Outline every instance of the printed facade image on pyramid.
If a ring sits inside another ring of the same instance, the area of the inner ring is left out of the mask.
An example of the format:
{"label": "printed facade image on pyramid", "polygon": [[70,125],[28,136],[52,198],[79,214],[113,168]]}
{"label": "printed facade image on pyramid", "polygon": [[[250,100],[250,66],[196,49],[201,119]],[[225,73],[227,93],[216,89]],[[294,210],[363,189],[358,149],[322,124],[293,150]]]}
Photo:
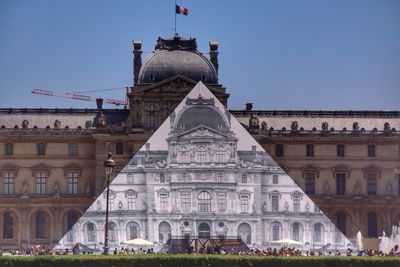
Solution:
{"label": "printed facade image on pyramid", "polygon": [[[159,245],[166,244],[168,240],[191,239],[220,239],[238,237],[248,246],[268,247],[273,246],[279,247],[296,243],[296,247],[309,250],[322,248],[345,250],[350,242],[318,208],[312,201],[276,163],[200,81],[140,150],[114,179],[110,185],[109,216],[109,249],[120,248],[125,241],[140,238],[148,240]],[[70,248],[76,243],[80,243],[93,249],[102,250],[104,239],[106,196],[106,189],[96,200],[59,243],[59,248]]]}

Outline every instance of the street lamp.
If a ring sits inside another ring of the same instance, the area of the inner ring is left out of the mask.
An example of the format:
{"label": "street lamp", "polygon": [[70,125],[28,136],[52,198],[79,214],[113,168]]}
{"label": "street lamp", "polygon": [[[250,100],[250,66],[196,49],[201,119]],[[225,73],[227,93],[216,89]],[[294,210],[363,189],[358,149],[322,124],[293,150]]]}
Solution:
{"label": "street lamp", "polygon": [[106,195],[106,213],[105,230],[104,245],[104,249],[103,254],[108,254],[109,247],[108,244],[108,226],[109,206],[109,190],[110,180],[113,174],[113,171],[115,166],[115,162],[112,158],[112,154],[113,153],[109,152],[107,158],[104,162],[103,166],[105,167],[107,183],[106,190],[107,188]]}

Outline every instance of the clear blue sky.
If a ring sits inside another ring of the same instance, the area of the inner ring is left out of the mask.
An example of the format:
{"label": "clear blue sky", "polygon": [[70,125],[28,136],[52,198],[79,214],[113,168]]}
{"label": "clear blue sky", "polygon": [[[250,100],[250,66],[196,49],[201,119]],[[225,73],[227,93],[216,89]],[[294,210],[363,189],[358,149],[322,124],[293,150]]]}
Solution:
{"label": "clear blue sky", "polygon": [[[186,37],[197,37],[200,52],[208,53],[208,40],[218,40],[220,50],[220,81],[231,95],[228,107],[232,109],[243,109],[245,102],[254,102],[254,109],[371,109],[400,110],[400,0],[268,0],[250,1],[228,0],[178,0],[178,4],[189,8],[189,17],[178,16],[178,33]],[[95,103],[31,95],[32,88],[40,88],[65,92],[72,92],[132,85],[132,40],[143,40],[143,51],[152,51],[158,36],[168,37],[173,34],[174,0],[148,0],[144,1],[128,0],[109,1],[99,0],[0,0],[0,107],[95,107]],[[97,96],[124,98],[124,90],[93,94]]]}

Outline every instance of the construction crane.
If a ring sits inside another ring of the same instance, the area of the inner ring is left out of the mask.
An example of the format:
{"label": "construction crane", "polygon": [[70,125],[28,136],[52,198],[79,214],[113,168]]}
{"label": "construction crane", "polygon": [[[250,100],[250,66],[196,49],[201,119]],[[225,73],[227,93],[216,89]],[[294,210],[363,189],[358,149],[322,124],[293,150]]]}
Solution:
{"label": "construction crane", "polygon": [[[96,90],[86,91],[71,93],[58,93],[50,90],[38,89],[34,89],[30,92],[33,94],[36,94],[49,96],[56,97],[72,99],[76,100],[89,101],[94,101],[98,98],[91,96],[81,94],[83,93],[96,92],[113,90],[122,89],[126,89],[126,90],[128,94],[129,88],[130,87],[119,87],[115,88],[103,89]],[[110,104],[117,105],[115,106],[123,105],[127,108],[128,103],[127,99],[123,100],[108,98],[107,97],[104,101],[105,103]]]}

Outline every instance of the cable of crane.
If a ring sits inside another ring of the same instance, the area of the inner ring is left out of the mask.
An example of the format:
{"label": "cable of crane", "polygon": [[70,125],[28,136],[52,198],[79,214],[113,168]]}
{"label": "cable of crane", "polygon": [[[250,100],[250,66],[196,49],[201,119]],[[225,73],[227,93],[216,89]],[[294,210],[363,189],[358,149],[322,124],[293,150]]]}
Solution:
{"label": "cable of crane", "polygon": [[66,93],[69,94],[75,94],[88,93],[95,92],[108,91],[121,89],[125,89],[130,86],[125,86],[123,87],[119,87],[111,88],[103,89],[91,90],[76,92]]}

